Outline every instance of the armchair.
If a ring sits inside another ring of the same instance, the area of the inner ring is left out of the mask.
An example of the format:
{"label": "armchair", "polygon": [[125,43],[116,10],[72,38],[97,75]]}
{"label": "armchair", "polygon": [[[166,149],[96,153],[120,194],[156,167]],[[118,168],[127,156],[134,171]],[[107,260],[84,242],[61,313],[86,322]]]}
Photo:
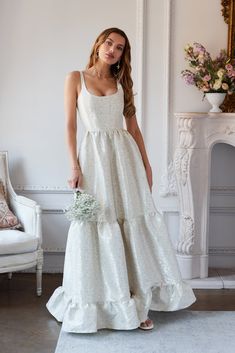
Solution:
{"label": "armchair", "polygon": [[0,152],[0,177],[5,187],[8,204],[13,213],[16,215],[23,226],[23,231],[12,229],[6,229],[0,230],[0,273],[8,273],[10,279],[12,275],[12,272],[29,268],[36,266],[36,289],[37,295],[40,296],[42,292],[42,276],[43,254],[42,243],[41,220],[41,208],[36,202],[28,198],[16,194],[12,186],[9,175],[8,160],[8,152],[4,151]]}

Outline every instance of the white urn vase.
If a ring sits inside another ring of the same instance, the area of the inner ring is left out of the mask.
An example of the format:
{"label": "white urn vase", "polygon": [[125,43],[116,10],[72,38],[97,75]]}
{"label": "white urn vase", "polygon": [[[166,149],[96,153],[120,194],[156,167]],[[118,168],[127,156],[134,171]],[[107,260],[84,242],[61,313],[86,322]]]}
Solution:
{"label": "white urn vase", "polygon": [[222,111],[219,107],[223,102],[225,98],[226,94],[227,93],[206,93],[206,97],[208,101],[212,106],[212,108],[208,111],[211,112],[222,112]]}

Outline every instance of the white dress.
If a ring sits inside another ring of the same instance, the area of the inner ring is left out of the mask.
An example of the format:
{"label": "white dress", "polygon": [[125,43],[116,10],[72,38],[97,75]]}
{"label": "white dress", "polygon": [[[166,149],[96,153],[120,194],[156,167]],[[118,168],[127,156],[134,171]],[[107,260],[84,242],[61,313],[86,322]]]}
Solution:
{"label": "white dress", "polygon": [[86,131],[79,149],[79,159],[83,175],[83,189],[94,196],[104,208],[103,215],[96,221],[72,221],[69,229],[65,255],[63,282],[53,293],[46,305],[51,314],[62,324],[62,330],[69,332],[86,333],[97,332],[98,329],[105,328],[127,330],[137,328],[141,322],[147,319],[149,310],[164,311],[175,311],[191,305],[196,299],[191,286],[182,279],[175,253],[163,217],[155,207],[147,180],[146,174],[139,148],[131,134],[123,126],[124,94],[120,82],[116,93],[106,96],[97,96],[92,94],[87,90],[83,74],[81,73],[81,91],[78,98],[78,109],[80,117],[84,124]]}

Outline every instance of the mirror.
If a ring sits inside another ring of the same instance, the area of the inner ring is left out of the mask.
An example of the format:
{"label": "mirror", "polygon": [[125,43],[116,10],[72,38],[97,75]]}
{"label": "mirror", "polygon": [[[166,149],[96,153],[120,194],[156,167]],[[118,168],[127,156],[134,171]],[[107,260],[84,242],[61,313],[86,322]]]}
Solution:
{"label": "mirror", "polygon": [[[227,50],[228,54],[231,58],[235,60],[235,0],[221,0],[222,9],[221,10],[224,20],[228,25],[228,33]],[[221,105],[221,109],[225,112],[235,112],[235,94],[231,94],[233,95],[227,95],[225,100],[223,104]]]}

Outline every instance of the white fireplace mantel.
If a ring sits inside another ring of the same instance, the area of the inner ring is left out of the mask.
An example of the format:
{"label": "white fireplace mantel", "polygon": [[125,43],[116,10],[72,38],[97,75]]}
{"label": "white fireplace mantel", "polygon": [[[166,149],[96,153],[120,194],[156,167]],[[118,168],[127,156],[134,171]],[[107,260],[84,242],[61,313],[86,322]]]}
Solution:
{"label": "white fireplace mantel", "polygon": [[217,143],[225,143],[235,146],[235,113],[195,113],[185,112],[183,113],[174,113],[177,119],[178,139],[177,145],[174,157],[174,167],[177,183],[180,208],[180,229],[179,240],[177,246],[177,256],[183,278],[188,279],[208,277],[208,245],[210,186],[211,154],[212,147]]}

